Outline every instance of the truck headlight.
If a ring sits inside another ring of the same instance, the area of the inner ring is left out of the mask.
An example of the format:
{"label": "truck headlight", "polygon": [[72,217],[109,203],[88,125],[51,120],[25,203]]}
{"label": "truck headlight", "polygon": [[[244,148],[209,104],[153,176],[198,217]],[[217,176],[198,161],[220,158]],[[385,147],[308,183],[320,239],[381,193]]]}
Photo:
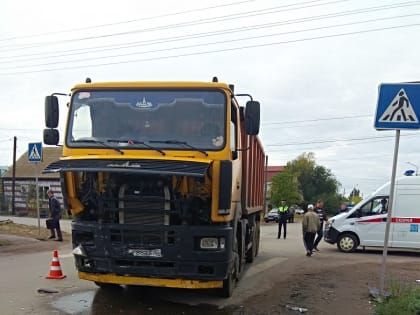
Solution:
{"label": "truck headlight", "polygon": [[200,239],[200,249],[208,249],[212,250],[223,249],[225,248],[225,238],[209,237],[205,237]]}

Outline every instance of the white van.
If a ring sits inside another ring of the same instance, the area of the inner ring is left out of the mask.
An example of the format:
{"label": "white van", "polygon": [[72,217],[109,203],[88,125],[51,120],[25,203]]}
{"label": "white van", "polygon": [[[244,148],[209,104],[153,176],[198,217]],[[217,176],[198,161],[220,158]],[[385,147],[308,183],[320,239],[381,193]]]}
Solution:
{"label": "white van", "polygon": [[[383,247],[384,243],[390,187],[390,183],[387,183],[352,208],[349,212],[341,213],[329,219],[325,227],[324,234],[324,240],[329,243],[334,244],[336,243],[339,250],[343,252],[352,252],[359,246],[376,246]],[[420,249],[420,234],[419,230],[420,220],[420,176],[407,176],[396,179],[395,195],[392,208],[392,217],[388,242],[388,246],[394,248],[401,248]]]}

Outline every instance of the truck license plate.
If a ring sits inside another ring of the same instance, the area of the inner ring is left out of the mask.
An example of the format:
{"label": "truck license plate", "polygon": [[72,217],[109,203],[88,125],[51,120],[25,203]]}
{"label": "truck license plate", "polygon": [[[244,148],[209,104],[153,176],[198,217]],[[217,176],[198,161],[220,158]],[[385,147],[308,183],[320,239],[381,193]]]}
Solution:
{"label": "truck license plate", "polygon": [[161,250],[162,249],[130,249],[129,248],[128,253],[136,257],[162,257]]}

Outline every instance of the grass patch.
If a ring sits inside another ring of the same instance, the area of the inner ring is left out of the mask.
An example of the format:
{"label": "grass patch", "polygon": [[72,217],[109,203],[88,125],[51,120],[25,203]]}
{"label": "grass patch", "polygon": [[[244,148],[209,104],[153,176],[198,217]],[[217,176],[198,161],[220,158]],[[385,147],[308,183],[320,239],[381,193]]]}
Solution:
{"label": "grass patch", "polygon": [[[50,235],[50,231],[45,227],[41,225],[40,229],[38,229],[38,226],[33,226],[21,224],[17,224],[10,220],[0,222],[0,234],[6,234],[19,236],[32,238],[37,239],[46,239]],[[64,237],[65,236],[69,237],[68,233],[62,232]]]}
{"label": "grass patch", "polygon": [[6,246],[12,244],[9,240],[0,239],[0,247],[2,246]]}
{"label": "grass patch", "polygon": [[375,314],[380,315],[413,315],[420,314],[420,287],[411,285],[404,285],[400,283],[395,281],[391,281],[390,289],[391,291],[391,297],[385,301],[381,303],[376,304],[376,309]]}

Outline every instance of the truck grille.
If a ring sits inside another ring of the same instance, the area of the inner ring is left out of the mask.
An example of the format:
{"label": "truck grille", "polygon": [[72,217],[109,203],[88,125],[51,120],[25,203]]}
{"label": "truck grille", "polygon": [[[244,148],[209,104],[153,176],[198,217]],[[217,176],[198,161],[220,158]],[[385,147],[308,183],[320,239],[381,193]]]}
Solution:
{"label": "truck grille", "polygon": [[170,196],[169,189],[165,186],[158,189],[154,188],[149,190],[145,189],[136,189],[135,187],[131,187],[127,185],[123,185],[120,189],[118,206],[119,210],[119,222],[124,224],[163,225],[169,225]]}

